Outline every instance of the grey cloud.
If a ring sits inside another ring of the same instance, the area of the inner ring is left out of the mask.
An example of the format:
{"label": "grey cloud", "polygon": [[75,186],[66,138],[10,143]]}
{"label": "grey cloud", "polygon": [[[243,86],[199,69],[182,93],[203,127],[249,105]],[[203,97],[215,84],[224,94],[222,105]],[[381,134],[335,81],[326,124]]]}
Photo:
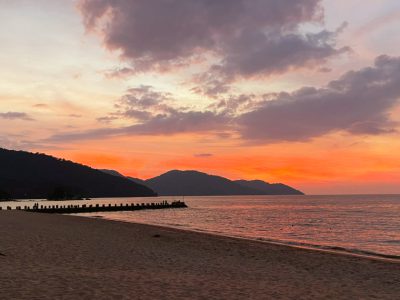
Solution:
{"label": "grey cloud", "polygon": [[214,130],[222,126],[226,126],[228,119],[223,115],[219,115],[209,111],[189,111],[187,112],[176,112],[170,115],[157,115],[147,122],[142,124],[131,127],[131,130],[139,134],[171,134],[189,132],[205,132]]}
{"label": "grey cloud", "polygon": [[118,107],[122,106],[130,108],[135,108],[146,109],[153,108],[166,101],[169,99],[170,95],[169,93],[163,93],[152,90],[154,89],[150,86],[143,86],[135,88],[128,89],[127,93],[118,101],[117,106]]}
{"label": "grey cloud", "polygon": [[117,110],[104,117],[97,118],[98,122],[109,123],[118,119],[133,119],[136,124],[129,126],[114,128],[105,128],[97,129],[85,132],[75,132],[67,134],[61,134],[53,136],[48,140],[56,142],[66,140],[100,138],[108,136],[131,135],[164,135],[189,132],[206,132],[222,126],[227,126],[230,121],[229,117],[225,111],[218,112],[209,110],[201,111],[190,110],[188,107],[174,107],[171,94],[156,91],[150,86],[142,86],[128,89],[126,94],[116,101],[115,108]]}
{"label": "grey cloud", "polygon": [[190,111],[186,112],[175,112],[171,114],[159,114],[144,122],[130,126],[115,128],[104,128],[80,132],[65,133],[54,135],[43,142],[62,142],[74,140],[96,139],[114,136],[137,135],[169,135],[181,133],[194,133],[209,132],[222,127],[228,127],[229,118],[223,115],[216,114],[212,112],[208,111],[203,112],[199,111]]}
{"label": "grey cloud", "polygon": [[0,119],[17,120],[17,119],[22,120],[32,121],[33,119],[28,114],[21,112],[8,112],[4,113],[0,113]]}
{"label": "grey cloud", "polygon": [[239,74],[243,76],[251,76],[257,74],[266,74],[281,73],[296,67],[317,64],[323,62],[330,57],[344,52],[350,50],[347,48],[335,49],[336,32],[330,32],[325,30],[315,34],[286,33],[281,31],[266,32],[253,30],[254,31],[243,33],[230,44],[227,48],[227,54],[221,66],[221,71],[226,74]]}
{"label": "grey cloud", "polygon": [[[211,67],[208,72],[199,75],[194,79],[201,84],[195,91],[199,92],[208,96],[212,96],[222,94],[229,91],[231,82],[235,80],[238,76],[243,77],[252,77],[260,75],[270,75],[276,73],[283,73],[299,67],[308,67],[312,68],[317,67],[323,63],[329,58],[350,51],[349,47],[336,48],[336,36],[342,30],[342,26],[335,32],[326,31],[326,30],[313,34],[300,34],[299,32],[271,31],[266,32],[260,29],[255,29],[250,32],[244,32],[224,47],[225,56],[221,63]],[[318,70],[328,70],[323,67]]]}
{"label": "grey cloud", "polygon": [[232,80],[233,82],[234,77],[232,74],[224,73],[221,65],[215,65],[210,67],[208,71],[193,76],[192,81],[196,86],[190,90],[195,93],[205,95],[211,97],[215,97],[221,95],[219,94],[224,94],[230,91],[230,84]]}
{"label": "grey cloud", "polygon": [[318,69],[319,72],[324,73],[329,73],[333,70],[330,68],[326,67],[322,67]]}
{"label": "grey cloud", "polygon": [[106,116],[97,118],[96,120],[102,123],[109,123],[117,119],[118,119],[118,117],[114,115],[109,115],[111,116]]}
{"label": "grey cloud", "polygon": [[252,94],[240,94],[242,95],[232,96],[232,95],[223,99],[221,99],[217,102],[212,104],[208,108],[218,112],[234,116],[242,113],[249,110],[253,109],[259,102],[256,96]]}
{"label": "grey cloud", "polygon": [[127,110],[122,114],[126,117],[142,121],[150,119],[152,116],[151,112],[138,110],[132,109],[128,109],[130,110]]}
{"label": "grey cloud", "polygon": [[202,74],[205,86],[194,90],[206,94],[226,93],[229,88],[226,82],[237,76],[251,76],[259,74],[269,74],[286,71],[292,68],[312,65],[322,63],[328,58],[341,53],[347,49],[337,49],[335,41],[337,33],[324,30],[318,33],[302,33],[299,28],[303,23],[323,23],[323,12],[320,0],[184,0],[149,0],[145,1],[133,0],[80,0],[79,5],[85,26],[89,30],[97,31],[101,36],[104,44],[107,48],[120,51],[122,57],[131,63],[131,67],[117,69],[109,73],[108,76],[119,77],[154,68],[165,68],[184,65],[194,58],[206,53],[216,57],[220,62],[210,68],[209,72]]}
{"label": "grey cloud", "polygon": [[[170,104],[171,100],[171,95],[168,93],[164,93],[156,91],[150,86],[140,85],[142,86],[128,89],[126,94],[121,97],[115,104],[117,111],[105,117],[100,118],[97,120],[109,122],[119,117],[135,119],[141,121],[149,120],[150,119],[158,114],[168,114],[176,112],[176,109]],[[180,108],[181,111],[184,108]]]}
{"label": "grey cloud", "polygon": [[[121,50],[124,57],[138,60],[142,63],[155,63],[162,61],[178,60],[182,58],[191,56],[196,49],[210,49],[217,46],[218,40],[226,36],[231,36],[242,27],[284,26],[293,27],[299,22],[315,19],[316,11],[320,9],[318,0],[302,0],[298,1],[286,0],[281,1],[239,0],[188,0],[184,1],[174,0],[167,1],[163,0],[136,1],[132,0],[81,0],[79,5],[86,28],[91,29],[99,26],[103,32],[103,40],[107,47]],[[102,21],[107,23],[99,25]]]}
{"label": "grey cloud", "polygon": [[267,141],[301,141],[326,134],[335,131],[345,131],[355,134],[376,134],[392,132],[397,124],[390,120],[389,111],[399,102],[400,94],[400,58],[394,58],[386,56],[380,56],[375,61],[375,66],[347,73],[337,80],[331,82],[324,88],[303,88],[292,93],[282,93],[271,99],[262,103],[257,109],[242,115],[238,118],[238,123],[241,128],[241,134],[244,139]]}
{"label": "grey cloud", "polygon": [[[55,142],[78,139],[95,139],[118,135],[171,135],[180,133],[207,132],[227,138],[240,135],[243,140],[262,143],[290,141],[304,141],[333,132],[343,131],[356,135],[371,135],[393,133],[399,125],[390,118],[391,111],[400,101],[400,58],[381,56],[375,59],[375,66],[349,72],[338,79],[329,83],[324,88],[305,87],[291,93],[284,92],[261,95],[243,95],[228,97],[210,106],[205,111],[199,111],[175,107],[165,101],[171,101],[171,95],[157,92],[150,87],[141,87],[132,89],[118,101],[118,116],[122,117],[132,113],[137,123],[127,127],[98,129],[85,132],[76,132],[52,136],[46,141]],[[142,117],[138,116],[143,110],[146,114]],[[152,93],[155,99],[148,99]]]}

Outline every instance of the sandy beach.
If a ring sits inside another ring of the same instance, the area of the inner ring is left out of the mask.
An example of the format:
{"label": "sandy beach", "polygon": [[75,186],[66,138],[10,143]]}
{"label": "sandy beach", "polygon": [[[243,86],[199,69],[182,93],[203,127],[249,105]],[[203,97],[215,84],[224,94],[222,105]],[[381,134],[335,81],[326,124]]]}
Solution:
{"label": "sandy beach", "polygon": [[72,216],[52,215],[11,211],[1,211],[0,218],[0,299],[400,299],[400,262],[372,259],[237,239],[146,225],[110,221]]}

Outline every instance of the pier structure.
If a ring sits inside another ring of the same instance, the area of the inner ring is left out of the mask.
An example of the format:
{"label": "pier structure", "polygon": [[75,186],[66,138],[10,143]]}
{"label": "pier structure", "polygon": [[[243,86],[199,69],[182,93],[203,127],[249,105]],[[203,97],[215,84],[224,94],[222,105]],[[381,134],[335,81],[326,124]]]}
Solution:
{"label": "pier structure", "polygon": [[[64,205],[46,205],[39,202],[36,203],[32,206],[27,205],[21,206],[16,206],[15,210],[27,211],[28,212],[49,213],[68,214],[81,213],[104,212],[127,211],[131,211],[149,209],[157,209],[180,208],[186,208],[187,206],[185,202],[179,201],[174,201],[170,203],[166,201],[155,203],[149,203],[107,204],[88,204],[76,205],[72,204]],[[12,210],[12,207],[8,206],[7,205],[6,210]],[[0,210],[4,210],[3,209],[0,205]]]}

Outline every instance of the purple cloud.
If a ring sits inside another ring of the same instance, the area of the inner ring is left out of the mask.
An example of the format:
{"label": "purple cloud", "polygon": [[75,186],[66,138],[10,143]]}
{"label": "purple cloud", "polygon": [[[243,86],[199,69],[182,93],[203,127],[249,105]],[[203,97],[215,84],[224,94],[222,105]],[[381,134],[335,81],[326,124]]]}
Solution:
{"label": "purple cloud", "polygon": [[120,99],[116,105],[118,107],[123,107],[127,110],[134,108],[135,109],[143,109],[160,108],[160,104],[161,105],[168,101],[171,95],[168,93],[163,93],[155,91],[152,86],[145,86],[144,85],[137,87],[128,89],[127,93]]}
{"label": "purple cloud", "polygon": [[[148,120],[158,115],[166,115],[177,112],[177,108],[175,108],[169,103],[172,102],[171,95],[168,93],[164,93],[156,91],[150,86],[142,85],[138,87],[128,89],[126,94],[121,97],[116,103],[117,112],[112,113],[107,117],[100,118],[100,120],[111,120],[114,118],[122,117],[142,121]],[[185,110],[181,106],[178,110]]]}
{"label": "purple cloud", "polygon": [[15,120],[20,119],[18,120],[23,120],[32,121],[33,119],[28,114],[21,112],[7,112],[5,113],[0,113],[0,119]]}
{"label": "purple cloud", "polygon": [[117,50],[121,53],[122,58],[130,62],[130,66],[109,72],[107,76],[120,77],[151,69],[166,69],[187,64],[198,57],[207,54],[216,58],[219,62],[212,66],[208,72],[198,75],[196,79],[206,86],[196,88],[195,91],[211,94],[225,93],[229,89],[228,82],[239,76],[269,75],[275,73],[285,72],[293,68],[322,64],[329,58],[344,52],[347,48],[337,49],[336,44],[336,36],[341,29],[336,32],[322,31],[318,33],[304,33],[299,29],[301,25],[312,22],[322,24],[323,12],[320,0],[184,0],[148,0],[144,1],[134,0],[80,0],[79,5],[85,27],[89,30],[98,32],[104,44],[108,49]]}
{"label": "purple cloud", "polygon": [[45,141],[48,142],[59,142],[75,140],[95,139],[99,139],[112,136],[141,135],[171,135],[179,133],[197,133],[208,132],[222,128],[229,128],[228,123],[230,120],[227,116],[221,115],[208,111],[192,111],[182,112],[176,111],[170,114],[158,114],[146,121],[130,126],[114,128],[103,128],[81,132],[66,133],[54,135]]}
{"label": "purple cloud", "polygon": [[349,72],[337,80],[331,82],[324,88],[303,88],[292,93],[281,93],[271,99],[258,104],[257,108],[238,117],[238,123],[241,129],[241,134],[244,139],[267,141],[301,141],[326,134],[335,131],[345,131],[355,134],[376,134],[392,132],[397,124],[391,121],[389,114],[392,108],[399,103],[400,93],[400,58],[394,58],[386,56],[380,56],[375,61],[375,66]]}
{"label": "purple cloud", "polygon": [[[231,133],[242,136],[242,140],[263,143],[290,141],[304,141],[333,132],[341,131],[356,135],[374,135],[394,132],[398,125],[390,117],[390,113],[395,106],[399,104],[400,94],[400,58],[385,56],[376,57],[374,66],[346,73],[338,79],[330,82],[324,88],[304,87],[291,93],[283,92],[259,96],[253,95],[243,95],[228,97],[201,111],[177,107],[170,104],[172,96],[155,91],[150,87],[140,87],[129,90],[127,94],[117,101],[118,112],[112,114],[112,117],[135,119],[135,125],[117,128],[105,128],[82,132],[76,132],[52,136],[48,141],[55,142],[78,139],[95,139],[118,135],[170,135],[174,134],[207,132],[217,135],[223,134],[228,139]],[[144,118],[136,115],[145,112]],[[133,116],[128,115],[134,112]]]}

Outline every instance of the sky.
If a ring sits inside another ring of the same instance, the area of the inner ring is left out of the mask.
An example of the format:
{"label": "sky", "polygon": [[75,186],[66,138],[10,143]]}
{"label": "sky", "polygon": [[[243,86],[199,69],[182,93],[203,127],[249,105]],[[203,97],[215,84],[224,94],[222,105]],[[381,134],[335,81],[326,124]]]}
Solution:
{"label": "sky", "polygon": [[12,1],[0,0],[0,147],[46,153],[98,168],[114,169],[128,176],[150,178],[172,169],[193,169],[234,179],[260,179],[270,182],[284,182],[309,194],[400,193],[400,2],[396,0],[166,0],[62,0]]}

